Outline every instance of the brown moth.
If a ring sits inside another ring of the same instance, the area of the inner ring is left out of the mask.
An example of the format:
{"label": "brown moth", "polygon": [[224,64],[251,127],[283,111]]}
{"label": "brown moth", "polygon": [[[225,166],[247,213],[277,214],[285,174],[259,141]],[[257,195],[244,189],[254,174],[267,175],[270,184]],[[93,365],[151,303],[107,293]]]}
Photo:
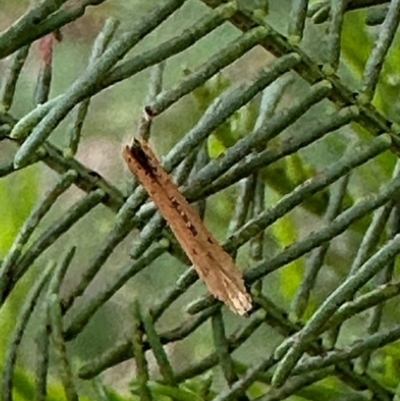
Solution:
{"label": "brown moth", "polygon": [[224,302],[235,312],[242,315],[251,309],[252,305],[251,298],[245,287],[240,270],[236,267],[232,258],[218,243],[204,225],[197,213],[182,194],[161,165],[146,141],[135,139],[131,147],[127,146],[122,154],[131,172],[136,176],[158,208],[161,214],[168,223],[175,236],[193,264],[200,278],[204,281],[212,295]]}

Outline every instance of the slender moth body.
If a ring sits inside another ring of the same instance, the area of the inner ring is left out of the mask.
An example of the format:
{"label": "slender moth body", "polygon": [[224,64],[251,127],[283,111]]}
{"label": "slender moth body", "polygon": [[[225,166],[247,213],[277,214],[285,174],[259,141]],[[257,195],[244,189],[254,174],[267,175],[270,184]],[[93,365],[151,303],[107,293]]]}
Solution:
{"label": "slender moth body", "polygon": [[188,256],[200,278],[204,281],[211,294],[228,305],[232,310],[240,315],[246,314],[252,307],[251,297],[245,287],[241,272],[236,266],[232,258],[219,244],[203,223],[198,215],[163,168],[146,141],[135,139],[131,147],[127,146],[122,154],[129,168],[146,190],[169,225],[176,238]]}

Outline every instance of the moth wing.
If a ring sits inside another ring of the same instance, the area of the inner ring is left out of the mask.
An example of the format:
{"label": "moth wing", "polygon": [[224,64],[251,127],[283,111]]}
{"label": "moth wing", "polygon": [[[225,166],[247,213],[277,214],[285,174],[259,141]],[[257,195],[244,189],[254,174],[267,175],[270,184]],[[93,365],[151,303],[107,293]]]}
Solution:
{"label": "moth wing", "polygon": [[[199,275],[206,284],[210,292],[219,299],[229,305],[233,310],[242,315],[251,309],[252,305],[251,298],[246,289],[241,272],[234,263],[230,255],[223,250],[218,244],[213,245],[208,243],[206,250],[196,263],[194,263],[195,267],[201,262],[201,268],[196,269]],[[219,249],[213,249],[215,245]]]}

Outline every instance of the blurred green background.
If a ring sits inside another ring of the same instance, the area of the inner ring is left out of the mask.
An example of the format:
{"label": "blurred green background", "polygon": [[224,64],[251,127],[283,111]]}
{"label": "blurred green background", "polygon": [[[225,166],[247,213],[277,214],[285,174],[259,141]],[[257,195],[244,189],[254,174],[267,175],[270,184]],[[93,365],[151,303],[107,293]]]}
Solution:
{"label": "blurred green background", "polygon": [[[122,160],[121,151],[132,137],[146,99],[150,72],[147,70],[102,92],[93,98],[85,124],[77,159],[124,191],[130,178]],[[171,256],[164,255],[139,274],[99,310],[81,335],[68,345],[74,366],[95,357],[129,332],[131,325],[132,302],[137,297],[144,306],[150,306],[187,268]],[[55,45],[51,97],[64,92],[86,68],[93,42],[108,16],[120,20],[120,32],[126,30],[160,2],[156,1],[110,0],[97,7],[91,7],[82,18],[62,28],[63,40]],[[115,215],[103,206],[99,206],[86,216],[38,259],[29,273],[19,284],[0,312],[0,357],[4,354],[8,339],[25,294],[38,274],[51,259],[58,260],[60,254],[72,245],[78,245],[77,254],[67,274],[63,292],[69,293],[113,225]],[[37,164],[0,180],[0,258],[4,257],[18,231],[34,205],[56,181],[57,175],[43,164]],[[359,139],[371,139],[358,127],[343,129],[301,152],[299,160],[289,158],[275,172],[283,168],[293,185],[330,165]],[[342,42],[343,62],[339,72],[350,86],[356,86],[375,37],[375,30],[364,26],[365,11],[346,14]],[[334,240],[325,263],[327,267],[320,278],[308,313],[315,309],[322,298],[336,287],[347,271],[350,256],[354,256],[368,219]],[[158,154],[163,155],[197,122],[202,113],[193,95],[188,95],[157,119],[153,125],[152,142]],[[164,88],[170,88],[184,76],[184,68],[194,69],[241,34],[231,24],[225,24],[188,50],[170,59],[165,67]],[[265,245],[271,255],[320,226],[322,212],[313,214],[303,209],[291,213],[270,227]],[[128,56],[136,54],[180,33],[210,11],[201,1],[188,2],[165,23],[140,43]],[[394,155],[387,153],[360,168],[352,176],[349,187],[349,203],[377,190],[381,183],[388,180],[396,160]],[[375,101],[376,106],[390,118],[398,122],[398,70],[399,48],[395,44],[386,62]],[[166,347],[172,363],[182,368],[207,355],[213,348],[210,324],[205,324],[185,341]],[[274,301],[287,308],[301,280],[305,262],[301,259],[269,276],[264,289]],[[11,113],[16,118],[20,118],[34,108],[33,94],[40,65],[39,51],[35,42],[20,79]],[[220,240],[224,240],[236,199],[236,188],[231,187],[208,199],[205,223]],[[120,268],[129,262],[129,253],[138,234],[135,230],[115,251],[82,298],[77,302],[72,311],[101,289]],[[257,71],[272,61],[274,57],[257,47],[222,73],[234,85],[251,80]],[[272,329],[263,326],[234,356],[247,363],[255,363],[283,339]],[[335,110],[329,102],[322,102],[283,133],[275,143],[317,125]],[[190,301],[206,292],[203,285],[199,283],[187,292],[161,320],[157,326],[161,331],[176,326],[185,319],[184,308]],[[124,394],[128,394],[128,384],[133,376],[134,363],[129,361],[105,372],[102,377],[105,383]],[[48,214],[35,234],[34,239],[84,193],[72,187]],[[0,29],[5,29],[24,13],[30,2],[19,0],[14,2],[0,2]],[[315,58],[324,60],[321,44],[326,27],[309,24],[303,46]],[[290,1],[271,1],[268,21],[281,32],[285,32],[290,8]],[[32,368],[35,345],[33,340],[36,327],[30,322],[30,336],[25,336],[18,366],[25,372]],[[298,76],[288,88],[276,111],[285,109],[302,96],[307,86]],[[343,342],[356,337],[364,329],[362,317],[358,317],[343,329]],[[67,144],[65,134],[72,120],[69,116],[52,135],[51,140],[61,148]],[[279,186],[270,185],[266,193],[266,207],[276,202],[284,193],[279,192]],[[0,160],[10,160],[16,148],[10,143],[0,143]],[[252,263],[247,256],[247,248],[243,247],[238,256],[238,264],[244,269]],[[227,326],[233,331],[239,322],[238,318],[226,311]],[[0,73],[3,77],[11,60],[7,59],[0,64]],[[296,162],[300,164],[306,177],[296,177]],[[394,310],[385,317],[387,325],[398,316]],[[18,400],[29,399],[29,394],[21,390]],[[264,172],[274,176],[274,169]]]}

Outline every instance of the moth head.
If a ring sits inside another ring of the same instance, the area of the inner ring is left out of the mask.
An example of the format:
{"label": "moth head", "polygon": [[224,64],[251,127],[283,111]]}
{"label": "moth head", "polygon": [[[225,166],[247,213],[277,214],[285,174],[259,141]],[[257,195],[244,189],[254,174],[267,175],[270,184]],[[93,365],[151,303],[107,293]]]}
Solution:
{"label": "moth head", "polygon": [[147,154],[145,150],[141,141],[135,138],[133,141],[131,146],[126,146],[126,154],[127,162],[129,163],[133,161],[149,174],[153,175],[155,168],[151,160]]}
{"label": "moth head", "polygon": [[141,148],[141,144],[140,141],[136,138],[134,138],[132,143],[131,148]]}

